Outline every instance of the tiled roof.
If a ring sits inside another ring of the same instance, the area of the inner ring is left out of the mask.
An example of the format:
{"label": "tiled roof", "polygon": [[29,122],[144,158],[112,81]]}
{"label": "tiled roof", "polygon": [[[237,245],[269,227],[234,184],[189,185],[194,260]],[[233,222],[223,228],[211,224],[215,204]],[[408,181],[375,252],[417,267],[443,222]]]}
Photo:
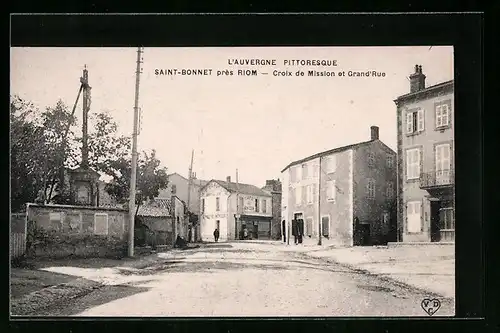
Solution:
{"label": "tiled roof", "polygon": [[327,155],[344,151],[364,145],[372,142],[375,140],[371,140],[367,141],[361,142],[358,143],[340,147],[336,148],[326,151],[318,153],[302,159],[301,160],[297,160],[287,165],[281,172],[283,172],[284,171],[292,166],[306,162],[313,159]]}
{"label": "tiled roof", "polygon": [[170,216],[170,210],[171,204],[170,199],[156,199],[153,201],[139,206],[138,216],[163,217]]}
{"label": "tiled roof", "polygon": [[272,196],[268,193],[257,187],[253,185],[240,183],[222,181],[220,180],[212,180],[229,191],[232,192],[237,192],[243,194],[253,195],[260,196],[265,196],[269,197]]}

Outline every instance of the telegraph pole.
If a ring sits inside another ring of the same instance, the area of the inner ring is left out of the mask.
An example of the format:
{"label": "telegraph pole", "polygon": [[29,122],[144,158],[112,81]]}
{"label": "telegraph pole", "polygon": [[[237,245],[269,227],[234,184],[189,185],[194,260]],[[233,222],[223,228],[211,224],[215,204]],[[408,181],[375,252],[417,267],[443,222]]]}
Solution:
{"label": "telegraph pole", "polygon": [[238,169],[236,169],[236,183],[237,187],[236,198],[236,205],[235,224],[235,239],[238,240],[238,222],[241,216],[240,211],[243,211],[243,207],[240,207],[239,202],[239,184],[238,173]]}
{"label": "telegraph pole", "polygon": [[319,162],[318,189],[318,224],[319,228],[318,235],[318,245],[321,246],[322,244],[322,229],[321,210],[321,177],[322,173],[321,162],[321,155],[319,158]]}
{"label": "telegraph pole", "polygon": [[129,257],[134,257],[134,238],[135,216],[135,203],[136,191],[137,169],[137,140],[138,132],[139,90],[141,67],[142,59],[141,55],[143,52],[140,47],[138,47],[137,54],[136,80],[135,91],[134,117],[133,120],[132,145],[131,181],[130,184],[129,207],[129,232],[128,253]]}
{"label": "telegraph pole", "polygon": [[[192,183],[192,173],[193,163],[194,153],[194,149],[192,150],[191,161],[190,166],[188,172],[189,172],[188,179],[188,188],[187,201],[187,205],[188,215],[191,211],[190,210],[190,202]],[[191,237],[192,237],[194,232],[193,227],[191,224]],[[188,223],[190,223],[189,218],[189,214],[188,217]],[[191,238],[187,241],[191,242]]]}

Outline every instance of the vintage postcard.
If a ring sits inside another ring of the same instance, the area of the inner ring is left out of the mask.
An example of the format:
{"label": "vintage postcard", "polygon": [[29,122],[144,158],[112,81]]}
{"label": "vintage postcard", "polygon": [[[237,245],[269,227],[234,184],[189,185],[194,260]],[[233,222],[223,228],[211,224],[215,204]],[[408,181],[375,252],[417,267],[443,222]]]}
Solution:
{"label": "vintage postcard", "polygon": [[11,176],[11,314],[32,316],[253,317],[432,317],[455,316],[454,47],[426,45],[391,47],[173,47],[89,48],[11,47],[10,158]]}

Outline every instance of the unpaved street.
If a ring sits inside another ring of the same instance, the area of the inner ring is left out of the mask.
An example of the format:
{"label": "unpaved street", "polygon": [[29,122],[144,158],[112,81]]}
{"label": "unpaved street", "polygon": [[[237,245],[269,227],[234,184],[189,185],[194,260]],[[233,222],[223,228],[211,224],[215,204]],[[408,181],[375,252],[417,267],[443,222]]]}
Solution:
{"label": "unpaved street", "polygon": [[[223,243],[185,251],[173,251],[159,254],[161,259],[148,268],[120,272],[122,279],[87,295],[46,311],[39,315],[115,316],[324,316],[427,316],[420,306],[423,298],[434,298],[429,295],[388,282],[376,277],[353,271],[342,266],[307,257],[303,251],[295,251],[294,246],[233,243],[228,245]],[[454,314],[454,303],[450,300],[441,300],[442,306],[434,316],[448,316]]]}

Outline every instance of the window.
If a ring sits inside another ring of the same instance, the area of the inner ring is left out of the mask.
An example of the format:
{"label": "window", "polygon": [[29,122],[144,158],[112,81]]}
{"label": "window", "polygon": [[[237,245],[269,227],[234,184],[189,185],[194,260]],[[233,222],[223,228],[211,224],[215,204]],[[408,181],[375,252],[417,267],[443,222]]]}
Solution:
{"label": "window", "polygon": [[201,213],[204,213],[205,209],[205,199],[202,199],[201,202]]}
{"label": "window", "polygon": [[296,181],[296,175],[295,168],[293,167],[289,169],[290,175],[290,182],[293,183]]}
{"label": "window", "polygon": [[267,211],[267,203],[266,199],[263,199],[262,202],[262,213],[266,213]]}
{"label": "window", "polygon": [[407,212],[406,210],[407,217],[407,232],[410,233],[419,233],[423,231],[422,229],[421,216],[421,202],[419,201],[415,201],[411,202],[407,202]]}
{"label": "window", "polygon": [[302,178],[303,180],[308,179],[309,173],[308,174],[309,169],[308,171],[308,166],[307,164],[303,164],[302,167]]}
{"label": "window", "polygon": [[436,184],[438,185],[449,184],[451,179],[450,170],[451,165],[450,152],[450,144],[442,144],[435,147],[435,156],[436,178]]}
{"label": "window", "polygon": [[421,149],[417,148],[415,149],[411,149],[407,150],[406,154],[407,166],[406,164],[407,179],[418,179],[420,176],[420,150]]}
{"label": "window", "polygon": [[390,199],[393,197],[394,193],[394,187],[392,182],[390,182],[387,184],[386,193],[386,197]]}
{"label": "window", "polygon": [[334,156],[328,156],[325,163],[326,165],[325,172],[328,173],[332,173],[336,171],[336,157]]}
{"label": "window", "polygon": [[448,230],[455,230],[454,212],[453,208],[441,208],[439,214],[440,212],[440,220],[442,224],[443,229]]}
{"label": "window", "polygon": [[104,213],[95,213],[94,218],[94,233],[98,235],[107,235],[108,233],[108,214]]}
{"label": "window", "polygon": [[176,194],[176,186],[174,183],[171,187],[171,192],[172,194]]}
{"label": "window", "polygon": [[449,105],[447,104],[440,104],[442,105],[437,105],[435,110],[436,114],[436,128],[444,127],[449,126]]}
{"label": "window", "polygon": [[259,212],[259,200],[257,199],[255,199],[255,212]]}
{"label": "window", "polygon": [[386,159],[387,164],[387,167],[392,168],[394,164],[394,156],[392,155],[387,155],[387,161]]}
{"label": "window", "polygon": [[335,180],[331,180],[327,181],[327,186],[326,190],[327,200],[330,201],[334,201],[336,196],[336,187]]}
{"label": "window", "polygon": [[300,165],[295,167],[296,177],[295,182],[300,182],[300,181],[302,177],[301,174],[302,168]]}
{"label": "window", "polygon": [[420,109],[415,111],[407,112],[406,117],[406,126],[407,134],[412,134],[420,132],[424,130],[425,123],[424,120],[424,110]]}
{"label": "window", "polygon": [[313,171],[314,169],[313,174],[314,172],[314,178],[318,178],[319,176],[319,164],[314,164]]}
{"label": "window", "polygon": [[314,176],[315,170],[315,165],[313,165],[313,162],[309,162],[311,163],[308,163],[308,172],[309,178],[312,178]]}
{"label": "window", "polygon": [[368,164],[369,166],[373,166],[375,163],[375,156],[373,152],[370,152],[368,155]]}
{"label": "window", "polygon": [[307,199],[307,203],[309,204],[313,203],[313,194],[314,196],[313,190],[313,186],[311,185],[307,185],[306,189],[307,193],[306,197]]}
{"label": "window", "polygon": [[373,179],[368,179],[367,184],[367,198],[370,199],[375,199],[375,180]]}
{"label": "window", "polygon": [[220,198],[218,197],[216,197],[216,211],[220,211]]}
{"label": "window", "polygon": [[301,187],[296,187],[295,190],[295,201],[296,205],[301,205],[302,194]]}

